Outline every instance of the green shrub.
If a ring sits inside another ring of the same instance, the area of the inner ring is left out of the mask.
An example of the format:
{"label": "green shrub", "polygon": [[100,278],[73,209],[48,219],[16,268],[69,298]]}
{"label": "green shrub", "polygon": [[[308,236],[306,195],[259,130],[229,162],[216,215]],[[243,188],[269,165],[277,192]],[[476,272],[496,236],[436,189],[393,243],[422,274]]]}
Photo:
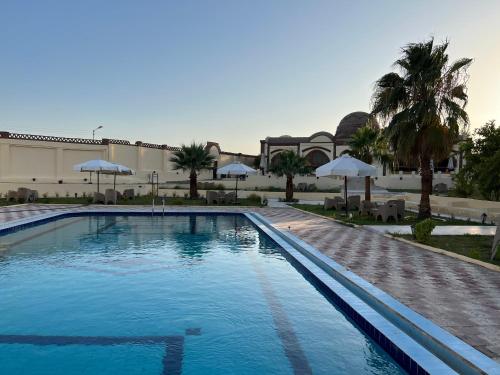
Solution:
{"label": "green shrub", "polygon": [[261,197],[258,195],[254,193],[251,194],[247,196],[247,200],[254,202],[256,202],[260,203],[261,201]]}
{"label": "green shrub", "polygon": [[436,225],[435,224],[431,219],[425,219],[415,225],[415,237],[418,242],[424,243],[428,243],[430,239],[431,235],[432,232]]}
{"label": "green shrub", "polygon": [[458,197],[464,197],[464,198],[472,196],[474,192],[474,184],[470,175],[470,174],[463,170],[462,170],[454,176],[454,180],[455,186],[454,191]]}
{"label": "green shrub", "polygon": [[175,198],[171,200],[168,203],[168,204],[173,205],[183,205],[184,203],[184,199],[180,198]]}

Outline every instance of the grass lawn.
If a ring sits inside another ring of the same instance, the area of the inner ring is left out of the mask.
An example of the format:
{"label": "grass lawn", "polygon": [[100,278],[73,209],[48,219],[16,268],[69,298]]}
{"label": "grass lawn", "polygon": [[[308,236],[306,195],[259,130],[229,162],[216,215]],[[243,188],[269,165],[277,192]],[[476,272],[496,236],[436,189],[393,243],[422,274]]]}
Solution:
{"label": "grass lawn", "polygon": [[[371,216],[361,216],[356,212],[352,211],[353,218],[347,218],[344,211],[329,210],[325,210],[322,205],[293,204],[292,206],[300,209],[327,217],[335,218],[348,224],[367,225],[379,225],[396,224],[395,220],[385,223],[381,221],[377,221]],[[434,217],[433,219],[436,225],[483,225],[480,223],[472,222],[456,219],[449,219]],[[413,225],[419,222],[415,213],[407,211],[406,210],[404,219],[398,221],[397,225]]]}
{"label": "grass lawn", "polygon": [[[492,261],[490,261],[491,248],[493,240],[493,236],[467,235],[453,235],[449,236],[441,235],[432,235],[430,240],[427,245],[439,248],[475,259],[494,264],[500,266],[500,253],[497,253],[496,258]],[[404,238],[408,240],[415,241],[411,235],[398,235],[395,236]]]}

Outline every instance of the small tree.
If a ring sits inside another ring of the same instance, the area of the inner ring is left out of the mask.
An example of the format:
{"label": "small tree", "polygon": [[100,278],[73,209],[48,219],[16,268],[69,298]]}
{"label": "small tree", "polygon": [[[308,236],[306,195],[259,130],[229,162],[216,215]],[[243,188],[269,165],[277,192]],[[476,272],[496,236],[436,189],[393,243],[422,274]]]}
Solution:
{"label": "small tree", "polygon": [[290,150],[282,151],[278,156],[276,164],[270,169],[270,171],[280,177],[286,176],[286,189],[285,200],[289,202],[293,201],[293,195],[294,191],[293,184],[293,179],[296,174],[305,174],[309,172],[310,168],[307,164],[307,159]]}
{"label": "small tree", "polygon": [[189,171],[190,189],[190,198],[193,199],[198,197],[197,184],[197,173],[203,169],[207,169],[211,167],[214,160],[214,158],[205,148],[202,144],[193,143],[190,145],[182,145],[180,150],[174,152],[170,160],[173,164],[173,169],[176,170]]}
{"label": "small tree", "polygon": [[[373,164],[374,159],[378,161],[382,164],[385,173],[387,166],[391,164],[393,159],[387,140],[384,136],[383,132],[369,122],[363,127],[358,129],[353,135],[349,143],[350,150],[345,152],[352,156],[368,164]],[[365,200],[370,201],[371,199],[371,179],[368,175],[365,179]]]}
{"label": "small tree", "polygon": [[[459,172],[455,180],[456,188],[458,193],[471,194],[475,185],[484,198],[490,200],[500,200],[500,127],[496,125],[494,120],[488,122],[483,126],[475,131],[475,138],[468,138],[461,146],[461,150],[464,154],[466,164]],[[463,185],[468,186],[468,190],[463,189]]]}
{"label": "small tree", "polygon": [[[368,164],[372,164],[373,160],[373,151],[375,143],[378,137],[378,130],[370,125],[366,125],[359,129],[353,134],[352,138],[349,142],[351,156],[352,156]],[[365,176],[365,200],[370,201],[371,199],[371,180],[370,176]]]}

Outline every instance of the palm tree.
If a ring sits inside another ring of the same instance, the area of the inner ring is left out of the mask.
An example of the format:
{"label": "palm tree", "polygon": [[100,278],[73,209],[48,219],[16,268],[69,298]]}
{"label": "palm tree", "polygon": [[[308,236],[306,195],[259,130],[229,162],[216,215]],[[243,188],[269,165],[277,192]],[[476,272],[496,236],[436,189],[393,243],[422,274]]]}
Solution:
{"label": "palm tree", "polygon": [[285,200],[289,202],[293,201],[293,195],[294,191],[293,184],[293,179],[296,174],[305,174],[309,172],[310,168],[307,164],[307,159],[290,150],[286,150],[281,152],[278,156],[277,161],[274,166],[270,170],[271,172],[279,176],[279,177],[286,176],[286,189]]}
{"label": "palm tree", "polygon": [[189,171],[190,187],[190,198],[193,199],[198,197],[197,184],[197,172],[211,167],[214,160],[214,158],[205,148],[202,144],[193,143],[190,145],[182,145],[180,149],[174,152],[170,160],[173,164],[173,169],[176,170]]}
{"label": "palm tree", "polygon": [[388,140],[383,131],[379,131],[379,134],[375,142],[373,150],[373,155],[376,160],[382,165],[383,171],[383,176],[386,176],[387,170],[387,166],[392,172],[392,168],[394,160],[394,156],[390,147]]}
{"label": "palm tree", "polygon": [[410,44],[402,49],[402,56],[393,64],[399,69],[400,74],[393,72],[386,74],[376,82],[371,113],[388,122],[387,133],[389,142],[399,160],[419,163],[421,172],[421,195],[418,218],[427,218],[431,216],[430,195],[432,188],[432,174],[430,166],[431,160],[441,160],[448,156],[454,143],[458,138],[460,127],[469,123],[468,115],[464,109],[468,98],[466,91],[467,69],[473,61],[468,58],[463,58],[449,64],[447,51],[449,42],[437,45],[431,40],[420,43]]}
{"label": "palm tree", "polygon": [[[368,164],[372,164],[375,144],[379,135],[378,129],[367,124],[355,132],[348,144],[349,144],[350,149],[348,153],[364,162]],[[371,180],[370,176],[365,176],[365,200],[370,201],[371,199]]]}

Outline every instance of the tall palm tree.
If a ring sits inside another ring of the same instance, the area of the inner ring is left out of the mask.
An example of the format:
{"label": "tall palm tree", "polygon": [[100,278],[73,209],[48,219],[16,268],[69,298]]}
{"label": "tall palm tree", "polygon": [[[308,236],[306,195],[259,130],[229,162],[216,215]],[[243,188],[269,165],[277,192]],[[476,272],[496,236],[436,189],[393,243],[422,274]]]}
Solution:
{"label": "tall palm tree", "polygon": [[296,174],[305,174],[309,172],[310,168],[307,164],[307,159],[290,150],[286,150],[281,152],[278,156],[277,162],[275,164],[270,170],[273,173],[279,176],[279,177],[286,176],[286,187],[285,200],[289,202],[293,201],[293,195],[294,191],[293,184],[293,179]]}
{"label": "tall palm tree", "polygon": [[467,69],[473,61],[469,58],[462,58],[450,64],[447,53],[448,41],[437,46],[432,39],[426,42],[410,44],[402,48],[402,56],[394,64],[401,73],[392,72],[385,75],[376,82],[371,113],[388,122],[387,133],[390,144],[398,159],[410,162],[418,162],[421,170],[421,195],[418,218],[427,218],[431,216],[430,195],[432,188],[432,172],[430,166],[431,160],[441,160],[448,156],[459,135],[460,127],[469,123],[468,115],[464,109],[468,98],[466,91]]}
{"label": "tall palm tree", "polygon": [[[378,129],[367,124],[363,127],[358,129],[353,135],[349,143],[350,150],[348,152],[353,156],[368,164],[372,164],[375,143],[379,135]],[[370,201],[371,199],[371,180],[370,176],[365,176],[365,200]]]}
{"label": "tall palm tree", "polygon": [[193,199],[198,197],[197,184],[197,173],[203,169],[211,168],[214,158],[205,148],[202,144],[193,143],[190,145],[182,145],[180,149],[174,152],[170,160],[173,164],[173,169],[176,170],[189,171],[190,187],[190,198]]}

